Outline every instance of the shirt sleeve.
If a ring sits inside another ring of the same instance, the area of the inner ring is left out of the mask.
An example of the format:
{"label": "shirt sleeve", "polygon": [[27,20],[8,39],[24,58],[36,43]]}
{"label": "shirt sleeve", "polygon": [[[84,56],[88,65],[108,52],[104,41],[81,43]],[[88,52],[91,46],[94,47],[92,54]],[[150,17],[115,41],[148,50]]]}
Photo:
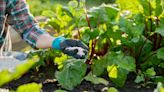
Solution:
{"label": "shirt sleeve", "polygon": [[49,34],[43,30],[44,29],[39,28],[38,24],[35,21],[33,17],[30,13],[27,5],[25,0],[7,0],[7,5],[6,3],[7,10],[6,10],[8,15],[8,19],[7,21],[15,30],[20,32],[23,39],[31,45],[33,46],[31,47],[36,47],[36,41],[37,41],[39,36],[43,34]]}

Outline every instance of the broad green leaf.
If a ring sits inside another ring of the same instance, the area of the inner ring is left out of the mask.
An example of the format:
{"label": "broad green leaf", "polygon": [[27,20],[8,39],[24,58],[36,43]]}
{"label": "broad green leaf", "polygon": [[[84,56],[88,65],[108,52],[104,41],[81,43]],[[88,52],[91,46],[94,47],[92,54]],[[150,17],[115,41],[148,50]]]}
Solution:
{"label": "broad green leaf", "polygon": [[112,28],[108,28],[108,30],[109,31],[105,32],[109,39],[110,39],[111,43],[112,46],[116,46],[117,44],[117,40],[121,40],[122,36],[121,38],[122,32],[119,30],[115,30]]}
{"label": "broad green leaf", "polygon": [[113,65],[111,66],[109,66],[107,67],[108,75],[110,78],[117,78],[118,76],[118,71],[117,66]]}
{"label": "broad green leaf", "polygon": [[[104,57],[107,63],[106,63],[106,68],[107,66],[110,66],[114,64],[116,64],[116,61],[117,61],[116,59],[113,58],[116,58],[117,55],[118,55],[118,53],[115,52],[109,52],[109,53],[107,53],[107,55]],[[120,54],[120,53],[119,54]]]}
{"label": "broad green leaf", "polygon": [[153,47],[152,42],[147,39],[147,40],[144,45],[142,51],[141,55],[144,59],[147,55],[149,55],[150,52],[152,54],[153,53],[152,50]]}
{"label": "broad green leaf", "polygon": [[127,30],[131,28],[131,26],[128,26],[132,24],[124,17],[120,17],[119,20],[119,26],[121,31],[126,33],[130,33],[128,31],[130,30]]}
{"label": "broad green leaf", "polygon": [[90,32],[91,30],[87,27],[86,27],[82,28],[82,30],[81,34],[82,34],[81,40],[86,43],[89,43],[90,37]]}
{"label": "broad green leaf", "polygon": [[[152,8],[149,1],[147,0],[138,0],[142,6],[142,12],[145,14],[143,15],[150,16],[150,11]],[[150,8],[151,8],[151,9],[150,10]]]}
{"label": "broad green leaf", "polygon": [[[141,59],[146,61],[142,64],[141,63],[141,67],[144,71],[145,70],[151,67],[155,67],[159,65],[161,61],[162,60],[158,58],[156,54],[152,55],[154,52],[152,52],[147,55],[149,56],[145,56],[145,58]],[[154,63],[154,61],[155,61],[155,62]]]}
{"label": "broad green leaf", "polygon": [[[125,69],[129,71],[135,71],[136,66],[135,63],[135,59],[133,57],[129,56],[125,56],[125,57],[119,57],[120,61],[120,62],[117,63],[120,67]],[[122,60],[120,59],[122,58]]]}
{"label": "broad green leaf", "polygon": [[[118,29],[122,31],[121,32],[125,33],[129,36],[127,37],[129,38],[133,37],[133,38],[137,37],[142,36],[145,28],[144,20],[144,16],[140,13],[138,14],[136,14],[130,17],[130,18],[127,16],[121,16],[119,19],[118,24],[119,22],[119,28],[121,29]],[[126,39],[128,40],[130,39],[128,39]]]}
{"label": "broad green leaf", "polygon": [[154,76],[156,75],[156,71],[155,73],[153,66],[152,68],[147,69],[145,73],[143,73],[149,77]]}
{"label": "broad green leaf", "polygon": [[62,7],[62,11],[64,12],[69,16],[73,18],[74,17],[70,10],[68,10],[70,9],[66,7]]}
{"label": "broad green leaf", "polygon": [[116,88],[112,87],[111,86],[108,90],[108,92],[119,92]]}
{"label": "broad green leaf", "polygon": [[41,84],[33,83],[28,83],[30,84],[25,84],[18,87],[16,91],[17,92],[41,92],[42,85]]}
{"label": "broad green leaf", "polygon": [[126,56],[123,54],[117,54],[113,52],[113,53],[108,54],[106,58],[107,58],[108,65],[112,65],[115,64],[119,67],[120,67],[128,71],[135,71],[136,66],[135,63],[135,59],[134,58],[130,56]]}
{"label": "broad green leaf", "polygon": [[99,36],[100,32],[98,29],[93,29],[95,30],[91,30],[90,35],[90,39],[94,39]]}
{"label": "broad green leaf", "polygon": [[164,36],[164,26],[160,26],[162,27],[157,27],[155,31],[155,32],[160,34],[160,35]]}
{"label": "broad green leaf", "polygon": [[109,78],[119,87],[123,87],[124,84],[126,80],[128,72],[127,70],[120,68],[118,68],[118,75],[117,76],[119,77],[115,78]]}
{"label": "broad green leaf", "polygon": [[155,4],[156,2],[155,15],[157,16],[161,15],[163,10],[162,9],[162,2],[161,1],[163,0],[154,0],[156,1]]}
{"label": "broad green leaf", "polygon": [[157,56],[159,59],[163,59],[164,61],[164,48],[161,48],[157,50]]}
{"label": "broad green leaf", "polygon": [[101,58],[100,60],[93,60],[92,71],[94,75],[100,76],[104,71],[107,65],[106,66],[106,61],[105,60]]}
{"label": "broad green leaf", "polygon": [[93,22],[95,21],[94,25],[95,23],[95,25],[92,26],[94,27],[98,25],[99,22],[99,24],[104,23],[109,23],[113,21],[113,19],[114,21],[117,16],[119,9],[116,8],[110,5],[102,4],[102,5],[98,7],[94,7],[89,10],[89,17],[92,23]]}
{"label": "broad green leaf", "polygon": [[108,81],[103,78],[97,77],[98,76],[91,74],[93,73],[89,73],[85,78],[86,81],[89,81],[93,83],[94,84],[101,84],[108,85]]}
{"label": "broad green leaf", "polygon": [[135,36],[135,37],[143,35],[144,27],[145,29],[145,24],[143,23],[138,23],[140,24],[135,24],[137,25],[133,26],[131,32],[132,30],[131,34],[132,32],[133,36]]}
{"label": "broad green leaf", "polygon": [[64,64],[63,69],[61,71],[57,71],[55,74],[56,78],[63,88],[65,88],[69,90],[71,90],[76,86],[80,84],[83,79],[84,76],[86,72],[86,63],[85,65],[84,60],[72,59],[65,61]]}

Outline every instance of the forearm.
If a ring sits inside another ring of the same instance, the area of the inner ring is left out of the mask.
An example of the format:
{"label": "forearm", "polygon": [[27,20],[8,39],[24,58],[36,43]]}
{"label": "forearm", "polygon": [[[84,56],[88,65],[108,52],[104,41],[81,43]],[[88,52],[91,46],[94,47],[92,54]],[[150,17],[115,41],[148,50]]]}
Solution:
{"label": "forearm", "polygon": [[33,47],[40,48],[50,48],[51,46],[52,41],[54,38],[47,33],[44,29],[41,29],[35,21],[33,17],[30,13],[26,4],[25,0],[8,0],[7,5],[8,5],[7,10],[6,9],[8,16],[9,14],[7,23],[10,24],[14,29],[19,31],[22,35],[23,39],[27,42]]}
{"label": "forearm", "polygon": [[39,36],[37,41],[36,42],[36,47],[39,48],[52,48],[52,42],[53,42],[55,38],[51,36],[48,34],[44,34]]}

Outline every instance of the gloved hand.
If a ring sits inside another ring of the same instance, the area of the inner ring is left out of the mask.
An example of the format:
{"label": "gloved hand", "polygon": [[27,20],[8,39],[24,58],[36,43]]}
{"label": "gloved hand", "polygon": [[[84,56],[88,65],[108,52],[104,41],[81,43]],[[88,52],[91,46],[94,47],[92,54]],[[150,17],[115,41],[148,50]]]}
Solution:
{"label": "gloved hand", "polygon": [[66,39],[63,37],[58,37],[55,39],[54,40],[52,44],[52,48],[60,50],[64,53],[70,56],[72,56],[77,59],[84,59],[86,56],[88,52],[88,47],[83,43],[79,40],[70,39]]}

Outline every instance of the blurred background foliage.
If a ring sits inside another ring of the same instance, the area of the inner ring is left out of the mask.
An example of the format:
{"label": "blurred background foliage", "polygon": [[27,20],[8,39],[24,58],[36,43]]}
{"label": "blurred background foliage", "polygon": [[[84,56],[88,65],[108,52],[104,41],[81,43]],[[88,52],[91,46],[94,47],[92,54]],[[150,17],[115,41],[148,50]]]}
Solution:
{"label": "blurred background foliage", "polygon": [[[55,8],[58,4],[67,5],[69,1],[73,1],[71,0],[27,0],[28,4],[29,4],[31,13],[35,16],[36,16],[40,15],[44,10],[56,9]],[[86,0],[86,7],[89,8],[90,8],[94,6],[98,6],[102,4],[103,3],[107,3],[105,4],[112,3],[113,3],[117,0],[93,0],[95,1],[91,0]],[[79,1],[80,3],[80,0],[76,0]]]}

